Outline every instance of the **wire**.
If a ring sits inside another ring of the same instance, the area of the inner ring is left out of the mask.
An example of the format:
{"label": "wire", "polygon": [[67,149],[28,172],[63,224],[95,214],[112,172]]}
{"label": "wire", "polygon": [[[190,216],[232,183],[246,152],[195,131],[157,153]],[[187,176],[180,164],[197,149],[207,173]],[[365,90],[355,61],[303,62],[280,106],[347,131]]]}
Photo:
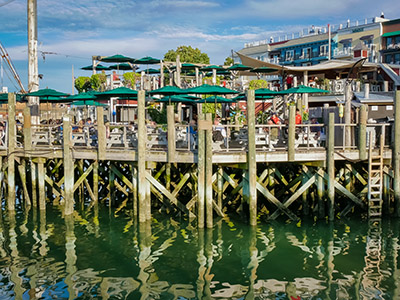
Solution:
{"label": "wire", "polygon": [[4,2],[6,3],[0,4],[0,7],[2,7],[6,5],[11,3],[12,2],[16,0],[7,0],[9,1]]}

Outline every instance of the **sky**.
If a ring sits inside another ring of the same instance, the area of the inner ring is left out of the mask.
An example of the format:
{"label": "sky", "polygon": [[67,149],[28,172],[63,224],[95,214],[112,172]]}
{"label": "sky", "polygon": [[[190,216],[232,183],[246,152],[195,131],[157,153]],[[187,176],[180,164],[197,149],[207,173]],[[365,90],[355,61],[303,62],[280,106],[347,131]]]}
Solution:
{"label": "sky", "polygon": [[[135,58],[147,56],[162,58],[167,51],[182,45],[196,47],[209,55],[212,64],[223,64],[226,57],[231,56],[231,51],[243,49],[244,43],[267,39],[271,36],[295,32],[312,25],[321,26],[343,23],[347,20],[361,20],[378,16],[384,11],[386,18],[393,19],[400,18],[400,0],[295,0],[223,0],[219,1],[199,0],[71,0],[67,1],[51,0],[38,0],[38,26],[39,74],[44,75],[40,82],[40,88],[50,87],[68,93],[72,93],[72,68],[75,76],[91,76],[91,71],[84,71],[79,68],[91,64],[91,56],[96,55],[106,56],[120,54]],[[27,0],[0,0],[0,41],[9,54],[26,89],[27,87]],[[14,81],[9,79],[5,72],[2,83],[12,91],[18,90]],[[45,52],[54,53],[41,55]]]}

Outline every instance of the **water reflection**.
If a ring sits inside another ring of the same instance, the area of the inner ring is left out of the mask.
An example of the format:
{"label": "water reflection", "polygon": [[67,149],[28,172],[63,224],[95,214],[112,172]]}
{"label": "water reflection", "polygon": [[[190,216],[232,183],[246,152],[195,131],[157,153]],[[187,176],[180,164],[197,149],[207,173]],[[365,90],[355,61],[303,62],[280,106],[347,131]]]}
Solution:
{"label": "water reflection", "polygon": [[0,298],[27,299],[88,299],[92,298],[111,299],[285,299],[306,299],[387,299],[399,297],[399,222],[386,222],[370,228],[367,222],[355,221],[344,221],[334,224],[261,224],[251,227],[227,218],[216,222],[214,229],[197,229],[194,224],[159,218],[151,223],[137,224],[128,218],[113,218],[100,210],[98,214],[62,216],[60,212],[48,210],[45,215],[33,209],[23,214],[0,215]]}

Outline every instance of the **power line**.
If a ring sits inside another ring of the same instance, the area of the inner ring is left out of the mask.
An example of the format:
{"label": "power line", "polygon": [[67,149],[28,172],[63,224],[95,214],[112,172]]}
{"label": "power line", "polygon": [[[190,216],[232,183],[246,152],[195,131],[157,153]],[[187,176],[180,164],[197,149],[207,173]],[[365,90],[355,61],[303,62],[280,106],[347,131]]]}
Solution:
{"label": "power line", "polygon": [[4,3],[0,4],[0,7],[2,7],[16,0],[9,0]]}

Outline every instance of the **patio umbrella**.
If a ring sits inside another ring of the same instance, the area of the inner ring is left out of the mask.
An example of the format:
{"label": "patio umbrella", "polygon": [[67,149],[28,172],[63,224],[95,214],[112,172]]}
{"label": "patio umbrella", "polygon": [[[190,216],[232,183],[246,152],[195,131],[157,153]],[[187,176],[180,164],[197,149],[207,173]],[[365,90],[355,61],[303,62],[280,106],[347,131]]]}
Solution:
{"label": "patio umbrella", "polygon": [[69,95],[69,94],[57,91],[53,89],[49,89],[45,88],[47,89],[41,89],[37,91],[25,94],[27,95],[25,96],[30,96],[43,98],[50,97],[64,97]]}
{"label": "patio umbrella", "polygon": [[[256,93],[255,98],[255,100],[262,100],[271,99],[275,98],[273,96],[263,95],[257,95]],[[239,101],[245,101],[247,100],[246,95],[242,94],[241,94],[233,98],[232,99],[232,100]]]}
{"label": "patio umbrella", "polygon": [[329,91],[327,90],[315,88],[310,87],[302,85],[298,85],[300,86],[289,88],[291,89],[283,90],[276,93],[281,94],[297,94],[314,93],[329,93]]}
{"label": "patio umbrella", "polygon": [[160,95],[167,96],[171,97],[171,96],[183,94],[187,94],[187,91],[175,86],[165,86],[163,87],[149,92],[149,94],[154,95]]}
{"label": "patio umbrella", "polygon": [[121,64],[117,64],[109,66],[110,69],[117,70],[136,70],[136,67],[135,66],[128,63],[119,63]]}
{"label": "patio umbrella", "polygon": [[77,100],[72,102],[71,105],[78,106],[108,106],[107,104],[98,102],[93,100]]}
{"label": "patio umbrella", "polygon": [[88,91],[90,92],[86,92],[80,93],[76,95],[69,96],[67,99],[74,100],[93,100],[97,99],[97,98],[94,91]]}
{"label": "patio umbrella", "polygon": [[[8,102],[8,93],[0,93],[0,101],[6,103]],[[18,94],[16,94],[16,101],[20,102],[24,101],[24,95]]]}
{"label": "patio umbrella", "polygon": [[[104,70],[110,70],[110,68],[102,65],[100,64],[96,66],[95,69],[95,70],[99,71]],[[90,65],[88,66],[83,67],[80,69],[85,70],[93,70],[93,65]]]}
{"label": "patio umbrella", "polygon": [[279,95],[281,94],[277,91],[273,91],[269,89],[265,88],[259,88],[261,89],[256,89],[255,91],[255,95],[258,96],[268,96]]}
{"label": "patio umbrella", "polygon": [[228,68],[227,69],[231,71],[246,71],[252,69],[252,67],[247,66],[240,64],[235,64],[233,65]]}
{"label": "patio umbrella", "polygon": [[111,63],[118,63],[131,62],[131,63],[135,62],[135,59],[130,57],[125,56],[118,54],[115,55],[106,57],[99,59],[101,61]]}
{"label": "patio umbrella", "polygon": [[137,96],[138,92],[129,88],[123,87],[119,87],[117,88],[103,92],[99,92],[95,93],[95,96],[100,97],[124,97]]}
{"label": "patio umbrella", "polygon": [[133,62],[136,64],[147,64],[145,65],[154,64],[158,64],[160,63],[160,59],[154,58],[149,56],[145,56],[147,57],[144,57],[140,59],[137,59]]}
{"label": "patio umbrella", "polygon": [[185,93],[194,94],[214,95],[233,94],[237,94],[240,92],[216,85],[212,85],[204,84],[203,85],[185,90],[187,92]]}
{"label": "patio umbrella", "polygon": [[[192,70],[198,67],[197,65],[190,63],[182,63],[181,66],[181,70]],[[169,68],[173,70],[176,69],[176,66],[172,66],[173,67]]]}
{"label": "patio umbrella", "polygon": [[149,68],[144,70],[138,71],[139,72],[145,72],[147,74],[159,74],[160,72],[160,70],[158,69]]}
{"label": "patio umbrella", "polygon": [[257,67],[259,68],[255,68],[249,71],[249,72],[256,73],[257,77],[260,78],[262,74],[268,74],[273,73],[279,70],[277,69],[266,67]]}
{"label": "patio umbrella", "polygon": [[215,69],[218,70],[226,70],[220,66],[214,65],[209,65],[211,66],[206,66],[201,68],[200,71],[211,71]]}
{"label": "patio umbrella", "polygon": [[172,96],[164,97],[160,99],[154,99],[155,102],[167,102],[172,103],[170,102],[181,103],[197,103],[197,101],[193,99],[188,98],[182,95],[174,95],[176,96]]}

